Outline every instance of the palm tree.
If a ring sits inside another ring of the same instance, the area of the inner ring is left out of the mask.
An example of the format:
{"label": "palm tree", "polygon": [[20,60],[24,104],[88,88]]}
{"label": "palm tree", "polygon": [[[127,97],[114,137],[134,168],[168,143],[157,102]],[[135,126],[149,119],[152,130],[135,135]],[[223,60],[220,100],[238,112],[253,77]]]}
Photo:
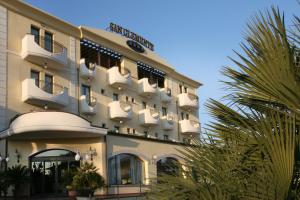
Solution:
{"label": "palm tree", "polygon": [[239,70],[235,70],[231,67],[225,67],[222,72],[230,80],[225,83],[232,92],[227,98],[226,104],[210,99],[206,106],[215,120],[208,125],[206,135],[192,146],[185,146],[181,151],[186,163],[181,176],[164,176],[159,184],[155,184],[147,197],[151,199],[222,199],[226,200],[245,199],[300,199],[299,188],[300,164],[299,149],[300,89],[298,48],[300,37],[299,19],[295,17],[295,29],[291,34],[285,29],[284,17],[275,7],[269,12],[257,14],[249,24],[246,40],[242,45],[243,55],[237,52],[240,61],[232,59]]}

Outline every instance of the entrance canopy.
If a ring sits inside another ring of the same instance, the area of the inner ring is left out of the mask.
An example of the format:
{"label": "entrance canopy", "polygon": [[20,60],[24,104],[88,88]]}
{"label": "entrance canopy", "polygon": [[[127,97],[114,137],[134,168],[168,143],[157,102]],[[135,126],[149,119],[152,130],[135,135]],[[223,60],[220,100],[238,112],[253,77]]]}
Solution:
{"label": "entrance canopy", "polygon": [[0,133],[0,139],[8,137],[18,139],[35,139],[58,138],[67,138],[90,137],[97,137],[102,136],[107,134],[107,129],[92,126],[90,122],[74,114],[63,112],[33,112],[20,115],[11,122],[9,128],[1,132]]}

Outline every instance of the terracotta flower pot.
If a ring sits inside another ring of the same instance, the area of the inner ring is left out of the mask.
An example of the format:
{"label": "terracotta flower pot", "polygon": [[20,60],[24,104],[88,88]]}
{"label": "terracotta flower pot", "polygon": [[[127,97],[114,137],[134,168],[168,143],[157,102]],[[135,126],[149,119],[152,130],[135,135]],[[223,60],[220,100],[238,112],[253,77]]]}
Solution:
{"label": "terracotta flower pot", "polygon": [[69,199],[72,200],[76,200],[77,192],[78,191],[70,190],[68,192]]}

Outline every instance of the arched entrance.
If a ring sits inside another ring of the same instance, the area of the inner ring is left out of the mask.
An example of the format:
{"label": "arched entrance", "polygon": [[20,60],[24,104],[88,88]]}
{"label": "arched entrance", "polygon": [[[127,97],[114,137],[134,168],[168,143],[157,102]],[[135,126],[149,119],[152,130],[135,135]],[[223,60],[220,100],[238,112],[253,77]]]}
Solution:
{"label": "arched entrance", "polygon": [[62,195],[66,194],[66,190],[65,190],[63,181],[64,181],[63,177],[65,173],[80,166],[80,162],[75,160],[75,153],[71,151],[63,149],[52,149],[48,150],[44,150],[34,154],[29,157],[29,163],[31,175],[31,195],[40,195],[44,194],[51,195]]}
{"label": "arched entrance", "polygon": [[157,177],[161,177],[163,175],[172,175],[177,176],[179,175],[180,165],[179,161],[175,158],[171,157],[165,157],[157,161]]}

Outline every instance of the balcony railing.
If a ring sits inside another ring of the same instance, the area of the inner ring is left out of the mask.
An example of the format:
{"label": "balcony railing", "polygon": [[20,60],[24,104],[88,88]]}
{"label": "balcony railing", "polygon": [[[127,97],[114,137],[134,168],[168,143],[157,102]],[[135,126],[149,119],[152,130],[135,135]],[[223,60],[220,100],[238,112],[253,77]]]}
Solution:
{"label": "balcony railing", "polygon": [[200,128],[200,124],[199,121],[189,120],[190,119],[186,119],[179,121],[180,127],[180,132],[184,134],[199,134],[201,130]]}
{"label": "balcony railing", "polygon": [[160,91],[161,101],[165,103],[168,103],[172,101],[172,97],[171,90],[170,88],[161,88]]}
{"label": "balcony railing", "polygon": [[109,109],[110,119],[119,121],[123,121],[128,120],[132,118],[132,107],[130,103],[123,101],[114,101],[110,103],[109,104]]}
{"label": "balcony railing", "polygon": [[148,98],[153,96],[157,94],[158,88],[158,87],[157,83],[155,83],[151,82],[151,80],[147,78],[143,78],[139,80],[138,81],[138,92],[141,96],[148,97]]}
{"label": "balcony railing", "polygon": [[131,75],[130,71],[126,68],[121,68],[121,70],[118,66],[114,66],[107,70],[107,74],[108,82],[109,85],[116,88],[121,89],[128,87],[131,83]]}
{"label": "balcony railing", "polygon": [[81,95],[80,99],[80,103],[81,113],[89,115],[93,115],[96,114],[96,110],[97,100],[96,98],[91,96],[89,97],[85,95]]}
{"label": "balcony railing", "polygon": [[190,110],[193,109],[198,109],[199,105],[199,103],[198,96],[194,94],[190,93],[182,93],[178,95],[178,104],[180,108],[181,106],[181,108]]}
{"label": "balcony railing", "polygon": [[82,78],[86,78],[90,80],[91,80],[95,77],[96,69],[96,64],[94,63],[87,63],[85,59],[83,57],[80,61],[80,75]]}
{"label": "balcony railing", "polygon": [[23,37],[22,42],[22,53],[21,51],[22,58],[27,60],[31,62],[42,66],[56,69],[60,69],[61,67],[66,66],[68,62],[67,55],[67,50],[64,46],[57,42],[53,40],[40,36],[38,37],[34,35],[28,34],[27,34]]}
{"label": "balcony railing", "polygon": [[144,109],[140,111],[139,112],[139,121],[142,126],[153,126],[158,125],[159,121],[159,111],[155,109],[151,108],[148,108]]}
{"label": "balcony railing", "polygon": [[174,116],[172,114],[168,113],[167,115],[163,116],[162,116],[161,120],[162,128],[165,130],[172,130],[174,125]]}
{"label": "balcony railing", "polygon": [[34,79],[25,79],[22,83],[22,99],[23,101],[34,105],[51,107],[56,108],[67,106],[69,102],[68,89],[58,84],[51,83],[47,83],[44,81],[38,81]]}

